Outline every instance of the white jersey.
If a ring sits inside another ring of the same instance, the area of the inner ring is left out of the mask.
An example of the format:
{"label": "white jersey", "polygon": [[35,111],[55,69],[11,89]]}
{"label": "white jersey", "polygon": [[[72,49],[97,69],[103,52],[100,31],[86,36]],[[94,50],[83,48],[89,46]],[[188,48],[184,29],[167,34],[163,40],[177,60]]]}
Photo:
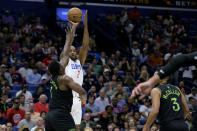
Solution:
{"label": "white jersey", "polygon": [[[82,69],[80,61],[78,59],[75,61],[74,61],[69,58],[69,61],[67,67],[66,65],[65,71],[66,75],[67,75],[73,79],[73,81],[77,83],[81,86],[82,86],[83,82],[83,69]],[[72,90],[73,96],[74,97],[72,98],[79,97],[79,94],[77,92],[73,91]]]}

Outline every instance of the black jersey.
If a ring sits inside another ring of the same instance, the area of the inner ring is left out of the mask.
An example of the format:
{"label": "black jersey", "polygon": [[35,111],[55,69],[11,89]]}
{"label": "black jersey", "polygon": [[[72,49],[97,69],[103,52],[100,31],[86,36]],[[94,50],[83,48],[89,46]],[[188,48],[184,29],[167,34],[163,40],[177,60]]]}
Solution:
{"label": "black jersey", "polygon": [[61,110],[70,112],[71,110],[71,109],[73,102],[73,98],[72,91],[69,87],[68,90],[64,91],[60,90],[58,86],[58,81],[57,83],[58,76],[55,76],[55,77],[51,79],[50,84],[51,84],[50,91],[50,95],[49,108],[50,110],[54,110],[61,109]]}
{"label": "black jersey", "polygon": [[160,122],[161,125],[164,125],[174,120],[184,120],[184,112],[182,107],[181,94],[178,89],[174,86],[172,85],[167,84],[156,87],[156,88],[160,89],[161,93],[160,104],[160,108],[158,118]]}

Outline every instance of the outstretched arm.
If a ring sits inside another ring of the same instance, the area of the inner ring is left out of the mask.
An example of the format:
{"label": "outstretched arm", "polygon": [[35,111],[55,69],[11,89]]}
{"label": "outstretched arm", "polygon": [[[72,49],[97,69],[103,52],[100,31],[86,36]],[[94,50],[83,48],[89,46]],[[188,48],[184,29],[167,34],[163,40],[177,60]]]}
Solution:
{"label": "outstretched arm", "polygon": [[85,62],[87,55],[88,51],[89,37],[88,27],[87,20],[88,22],[87,13],[87,9],[84,17],[84,29],[83,38],[82,47],[80,49],[79,55],[79,59],[81,63],[82,67]]}
{"label": "outstretched arm", "polygon": [[152,125],[156,118],[159,112],[160,105],[161,91],[160,93],[159,89],[155,88],[151,91],[152,103],[152,109],[149,115],[145,125],[144,126],[143,131],[148,131],[151,125]]}
{"label": "outstretched arm", "polygon": [[164,66],[158,71],[158,76],[159,74],[160,79],[164,79],[163,78],[169,75],[181,67],[186,66],[197,65],[197,51],[195,51],[195,52],[187,54],[180,55],[172,59],[168,64]]}
{"label": "outstretched arm", "polygon": [[162,79],[169,75],[180,68],[180,67],[185,66],[197,65],[197,51],[195,51],[195,52],[187,54],[180,55],[172,59],[168,64],[163,67],[157,72],[147,81],[139,84],[132,92],[132,93],[131,97],[133,98],[139,95],[140,95],[140,99],[144,98],[145,96],[149,94],[151,90],[155,85],[159,83],[160,79]]}
{"label": "outstretched arm", "polygon": [[70,22],[72,23],[72,27],[67,27],[66,31],[65,29],[66,33],[66,39],[64,47],[60,55],[60,62],[64,68],[65,68],[68,62],[69,54],[70,46],[72,45],[74,38],[75,33],[78,23],[76,23]]}

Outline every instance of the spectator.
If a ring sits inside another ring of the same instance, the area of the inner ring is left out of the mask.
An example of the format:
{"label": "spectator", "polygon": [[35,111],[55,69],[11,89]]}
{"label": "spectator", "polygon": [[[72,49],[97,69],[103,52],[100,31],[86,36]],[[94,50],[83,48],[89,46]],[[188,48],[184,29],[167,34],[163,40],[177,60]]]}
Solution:
{"label": "spectator", "polygon": [[30,112],[26,112],[25,115],[25,119],[22,120],[18,123],[17,128],[19,128],[19,129],[24,126],[27,126],[29,129],[30,130],[36,125],[35,122],[36,121],[31,120],[31,113]]}
{"label": "spectator", "polygon": [[84,118],[82,119],[85,119],[81,122],[80,129],[83,130],[84,130],[85,127],[89,127],[92,128],[96,125],[95,124],[94,122],[90,120],[90,114],[89,113],[85,113],[84,116]]}
{"label": "spectator", "polygon": [[29,74],[33,72],[32,69],[29,68],[28,62],[25,61],[24,63],[24,67],[19,68],[18,72],[22,75],[23,78],[26,78],[27,74]]}
{"label": "spectator", "polygon": [[7,113],[7,117],[8,119],[12,124],[12,125],[16,126],[20,121],[20,120],[24,119],[25,114],[25,110],[19,108],[20,105],[18,97],[17,99],[16,97],[13,101],[13,107],[8,109]]}
{"label": "spectator", "polygon": [[121,108],[119,104],[118,106],[118,98],[114,97],[113,99],[112,97],[112,103],[113,113],[116,114],[122,111],[122,106]]}
{"label": "spectator", "polygon": [[96,92],[100,92],[98,91],[104,86],[103,77],[101,74],[98,78],[98,79],[95,85],[96,87]]}
{"label": "spectator", "polygon": [[122,84],[120,81],[118,84],[117,82],[116,88],[114,88],[112,97],[114,97],[119,93],[120,93],[124,96],[122,96],[125,101],[128,97],[128,96],[127,92],[123,89]]}
{"label": "spectator", "polygon": [[43,118],[42,117],[38,117],[36,120],[36,125],[30,130],[32,131],[36,131],[37,128],[41,128],[45,130],[43,126]]}
{"label": "spectator", "polygon": [[5,16],[4,14],[2,18],[3,24],[10,24],[14,25],[15,23],[15,19],[14,21],[13,15],[12,17],[7,9],[5,12]]}
{"label": "spectator", "polygon": [[120,106],[122,108],[124,104],[125,106],[126,102],[124,98],[123,100],[123,93],[117,93],[115,97],[118,99],[118,104],[117,102],[118,106]]}
{"label": "spectator", "polygon": [[150,100],[146,99],[144,103],[144,105],[141,105],[139,111],[142,115],[142,117],[140,117],[144,120],[147,120],[148,116],[148,115],[151,111],[151,109]]}
{"label": "spectator", "polygon": [[138,47],[138,42],[136,41],[133,42],[132,55],[138,59],[138,57],[139,57],[141,53],[140,54],[140,49]]}
{"label": "spectator", "polygon": [[151,67],[155,69],[156,67],[164,65],[163,64],[163,59],[160,55],[159,49],[158,48],[154,48],[154,53],[148,57],[148,59],[147,64]]}
{"label": "spectator", "polygon": [[101,56],[98,61],[98,64],[103,66],[106,65],[106,60],[107,62],[106,57],[106,56],[105,52],[101,52]]}
{"label": "spectator", "polygon": [[119,65],[119,69],[122,71],[126,72],[126,71],[130,70],[129,61],[128,63],[127,57],[123,57],[122,61],[120,61]]}
{"label": "spectator", "polygon": [[12,80],[12,83],[15,84],[23,84],[24,82],[24,80],[21,74],[17,71],[16,72],[16,67],[13,65],[12,67],[11,65],[10,72]]}
{"label": "spectator", "polygon": [[193,79],[193,75],[195,70],[196,70],[195,66],[190,66],[186,67],[182,67],[180,70],[182,73],[182,77],[186,80],[192,81]]}
{"label": "spectator", "polygon": [[144,64],[144,66],[142,66],[141,71],[141,73],[139,77],[140,82],[143,82],[148,80],[149,78],[149,74],[147,70],[147,68]]}
{"label": "spectator", "polygon": [[27,89],[26,85],[22,85],[21,90],[16,93],[16,97],[20,98],[21,95],[24,95],[25,97],[25,101],[27,102],[31,102],[32,100],[32,96],[31,92],[27,91]]}
{"label": "spectator", "polygon": [[88,88],[92,86],[90,85],[94,85],[96,80],[96,77],[92,74],[92,70],[89,66],[88,69],[86,71],[86,75],[84,77],[84,83],[83,87],[84,85],[88,92]]}
{"label": "spectator", "polygon": [[26,77],[26,80],[27,84],[31,84],[38,85],[40,84],[41,76],[37,71],[39,71],[36,69],[38,68],[34,66],[33,68],[33,72],[29,72]]}
{"label": "spectator", "polygon": [[20,95],[20,108],[25,110],[27,112],[29,109],[29,103],[25,102],[25,96],[24,95]]}
{"label": "spectator", "polygon": [[43,123],[43,127],[45,124],[45,120],[47,112],[46,111],[42,111],[40,114],[40,117],[42,117],[44,121]]}
{"label": "spectator", "polygon": [[97,99],[96,97],[95,104],[98,108],[99,106],[99,112],[100,112],[104,111],[106,106],[109,105],[109,101],[107,97],[106,99],[106,95],[104,89],[101,89],[100,91],[100,95]]}
{"label": "spectator", "polygon": [[4,76],[9,83],[11,86],[12,84],[12,78],[9,72],[7,72],[7,70],[6,65],[2,64],[0,67],[0,74]]}
{"label": "spectator", "polygon": [[97,122],[100,126],[101,124],[101,129],[106,130],[107,130],[107,126],[109,123],[109,117],[107,116],[107,112],[102,112],[102,113],[98,122]]}
{"label": "spectator", "polygon": [[20,45],[17,41],[17,40],[16,36],[12,36],[11,40],[12,38],[12,41],[7,45],[15,52],[19,52],[20,46]]}
{"label": "spectator", "polygon": [[103,72],[103,80],[104,84],[105,82],[109,82],[110,80],[110,70],[107,68],[105,68]]}
{"label": "spectator", "polygon": [[50,73],[47,69],[44,75],[42,75],[42,78],[45,78],[48,83],[49,81],[51,78],[51,77]]}
{"label": "spectator", "polygon": [[7,110],[9,109],[9,105],[6,101],[8,97],[9,96],[5,93],[4,92],[1,96],[0,106],[1,116],[6,116]]}
{"label": "spectator", "polygon": [[7,124],[8,123],[8,119],[7,118],[2,116],[1,113],[1,109],[0,112],[0,125]]}
{"label": "spectator", "polygon": [[124,82],[124,86],[125,85],[129,87],[134,86],[135,85],[135,81],[133,77],[134,76],[132,76],[130,71],[127,71],[126,74]]}
{"label": "spectator", "polygon": [[0,125],[0,130],[3,131],[7,131],[7,127],[4,123],[3,125]]}
{"label": "spectator", "polygon": [[50,63],[51,62],[55,60],[55,59],[52,58],[52,56],[51,52],[47,52],[47,55],[42,61],[45,65],[47,68]]}
{"label": "spectator", "polygon": [[9,121],[6,125],[7,127],[7,131],[13,131],[12,123],[10,122]]}
{"label": "spectator", "polygon": [[96,87],[93,85],[92,85],[88,92],[87,98],[89,98],[89,96],[94,96],[95,98],[98,97],[97,90],[96,92]]}
{"label": "spectator", "polygon": [[129,16],[130,18],[134,20],[138,20],[140,18],[140,14],[137,7],[134,7],[134,9],[130,11]]}
{"label": "spectator", "polygon": [[33,102],[36,103],[39,101],[39,97],[43,94],[44,94],[43,88],[42,87],[38,87],[38,88],[34,95],[33,96],[34,99]]}
{"label": "spectator", "polygon": [[31,120],[35,120],[34,121],[40,116],[40,113],[34,111],[34,105],[35,104],[31,103],[29,105],[29,111],[31,114]]}
{"label": "spectator", "polygon": [[188,106],[191,112],[193,112],[196,104],[197,104],[197,100],[192,97],[189,97],[189,102]]}
{"label": "spectator", "polygon": [[89,96],[87,106],[86,104],[85,109],[91,109],[92,113],[91,116],[97,116],[99,111],[99,107],[95,104],[95,97],[93,96]]}
{"label": "spectator", "polygon": [[40,102],[35,103],[34,107],[34,111],[37,112],[42,113],[40,112],[44,111],[48,112],[49,108],[47,102],[46,104],[47,98],[47,96],[43,94],[41,96],[40,94],[39,101]]}
{"label": "spectator", "polygon": [[157,125],[155,124],[154,123],[151,127],[150,131],[157,131],[158,129]]}
{"label": "spectator", "polygon": [[133,60],[131,63],[131,74],[135,81],[136,80],[137,80],[139,76],[139,69],[137,65],[137,61]]}
{"label": "spectator", "polygon": [[133,127],[128,130],[130,131],[138,131],[136,127]]}
{"label": "spectator", "polygon": [[187,101],[189,101],[189,98],[192,97],[197,100],[197,88],[193,87],[191,90],[191,93],[186,96]]}

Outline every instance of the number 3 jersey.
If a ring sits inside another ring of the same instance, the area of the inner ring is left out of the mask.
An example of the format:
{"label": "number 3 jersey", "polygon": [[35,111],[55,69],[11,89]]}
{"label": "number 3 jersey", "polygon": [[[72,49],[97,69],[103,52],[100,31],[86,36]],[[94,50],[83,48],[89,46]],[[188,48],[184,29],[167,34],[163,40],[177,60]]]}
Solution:
{"label": "number 3 jersey", "polygon": [[[68,64],[65,69],[65,71],[66,75],[67,75],[73,79],[73,81],[77,83],[81,86],[82,86],[83,80],[83,69],[82,69],[80,61],[78,59],[75,61],[74,61],[69,58],[69,60]],[[79,94],[77,93],[78,92],[72,91],[73,93],[73,97],[79,97]]]}
{"label": "number 3 jersey", "polygon": [[167,84],[164,85],[162,85],[155,88],[157,88],[161,91],[160,106],[160,108],[158,118],[161,125],[164,125],[171,121],[176,120],[184,120],[184,113],[182,105],[181,97],[181,93],[179,91],[175,86]]}

